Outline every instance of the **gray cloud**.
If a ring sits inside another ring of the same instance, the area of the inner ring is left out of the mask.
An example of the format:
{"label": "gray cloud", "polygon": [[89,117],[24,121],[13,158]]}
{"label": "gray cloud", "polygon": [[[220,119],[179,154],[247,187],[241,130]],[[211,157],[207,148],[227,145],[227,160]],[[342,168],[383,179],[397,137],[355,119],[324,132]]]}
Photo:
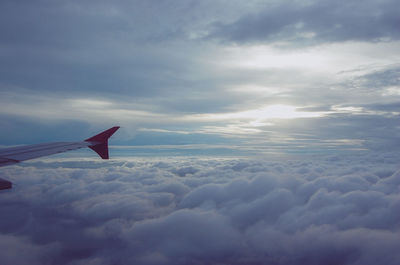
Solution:
{"label": "gray cloud", "polygon": [[396,1],[369,1],[365,2],[349,1],[309,1],[305,3],[300,1],[282,1],[278,2],[266,3],[264,8],[260,11],[250,15],[246,15],[233,23],[223,24],[217,24],[214,31],[211,36],[217,38],[238,43],[261,42],[286,42],[300,44],[315,44],[327,42],[358,41],[366,41],[371,42],[383,40],[398,40],[400,36],[397,27],[399,23]]}
{"label": "gray cloud", "polygon": [[[344,2],[252,1],[121,1],[110,3],[106,1],[59,1],[55,4],[48,1],[1,1],[0,6],[0,102],[1,122],[0,142],[4,145],[82,139],[95,132],[116,124],[123,126],[115,144],[142,145],[210,144],[231,145],[192,151],[200,154],[217,152],[227,154],[244,150],[244,154],[285,149],[294,152],[357,148],[396,149],[399,142],[396,111],[399,100],[397,28],[392,30],[392,26],[397,20],[393,1]],[[209,114],[218,116],[261,109],[276,104],[285,104],[299,107],[298,111],[313,111],[329,113],[320,118],[281,120],[271,120],[261,112],[252,118],[228,118],[221,121],[199,118]],[[291,42],[291,49],[281,49],[273,45],[279,42]],[[303,49],[306,43],[322,44]],[[192,174],[182,169],[181,174]]]}
{"label": "gray cloud", "polygon": [[355,80],[355,85],[361,87],[371,90],[377,90],[384,89],[390,87],[399,87],[400,83],[400,66],[393,66],[383,70],[373,72],[360,77]]}
{"label": "gray cloud", "polygon": [[[0,223],[0,245],[9,250],[6,257],[9,264],[22,264],[27,256],[32,264],[188,264],[260,264],[264,263],[283,264],[317,264],[333,262],[337,264],[397,264],[400,260],[397,249],[399,243],[399,178],[397,153],[372,153],[361,155],[292,157],[284,161],[270,156],[268,160],[258,159],[218,159],[171,158],[150,160],[139,158],[101,163],[94,161],[74,163],[74,161],[34,162],[2,169],[0,177],[11,179],[16,184],[14,190],[1,193],[0,209],[4,217]],[[21,252],[28,253],[23,257],[11,254]],[[91,165],[92,169],[87,169],[85,165]]]}

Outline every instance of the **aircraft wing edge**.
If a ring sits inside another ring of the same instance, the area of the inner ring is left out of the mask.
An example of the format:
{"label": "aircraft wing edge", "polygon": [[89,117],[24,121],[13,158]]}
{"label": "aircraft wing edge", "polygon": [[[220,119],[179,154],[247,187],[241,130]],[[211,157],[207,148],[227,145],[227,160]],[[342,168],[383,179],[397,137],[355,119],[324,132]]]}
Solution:
{"label": "aircraft wing edge", "polygon": [[[103,159],[109,159],[108,144],[108,139],[121,127],[115,126],[98,134],[87,139],[81,142],[63,142],[43,144],[32,145],[28,146],[24,146],[13,148],[8,148],[0,151],[0,167],[9,165],[17,163],[23,161],[40,157],[68,151],[86,147],[90,148],[94,151]],[[0,190],[12,188],[12,184],[10,181],[6,180],[0,178]]]}

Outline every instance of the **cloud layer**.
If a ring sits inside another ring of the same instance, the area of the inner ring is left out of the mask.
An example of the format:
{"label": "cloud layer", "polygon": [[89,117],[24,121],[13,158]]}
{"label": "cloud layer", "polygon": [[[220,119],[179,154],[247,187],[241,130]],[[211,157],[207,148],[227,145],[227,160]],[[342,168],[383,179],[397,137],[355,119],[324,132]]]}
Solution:
{"label": "cloud layer", "polygon": [[[302,158],[236,159],[218,158],[212,159],[190,158],[140,159],[122,159],[105,163],[90,161],[63,160],[50,162],[34,162],[19,166],[2,168],[1,177],[11,179],[15,184],[15,189],[2,193],[0,208],[3,217],[0,222],[0,247],[7,254],[1,259],[8,264],[24,264],[28,260],[32,264],[252,264],[399,264],[400,256],[397,251],[400,240],[400,177],[397,153],[350,156],[326,156]],[[23,252],[24,256],[16,255]]]}
{"label": "cloud layer", "polygon": [[362,2],[354,1],[292,1],[282,1],[266,3],[264,8],[257,12],[247,15],[232,23],[217,26],[215,31],[212,35],[221,39],[240,43],[245,42],[288,42],[297,45],[301,43],[308,44],[318,44],[325,42],[362,41],[372,42],[381,41],[398,40],[400,36],[397,26],[400,22],[396,8],[397,4],[394,0],[384,1],[366,1]]}
{"label": "cloud layer", "polygon": [[[120,143],[133,145],[198,143],[205,144],[222,144],[228,141],[238,145],[252,145],[264,147],[265,139],[274,144],[287,144],[287,139],[292,139],[295,146],[302,146],[305,136],[315,143],[330,143],[332,147],[338,141],[361,143],[361,148],[386,149],[399,143],[397,121],[399,113],[395,107],[400,103],[399,72],[399,14],[396,1],[305,1],[216,1],[142,1],[59,1],[55,4],[48,1],[5,1],[0,2],[0,126],[5,129],[0,132],[0,144],[8,145],[73,139],[65,128],[79,128],[73,135],[84,137],[115,125],[122,125]],[[292,119],[289,124],[268,112],[274,105],[286,105],[313,118]],[[242,117],[241,113],[258,113],[250,117]],[[232,117],[218,120],[209,117]],[[317,114],[325,112],[324,118]]]}

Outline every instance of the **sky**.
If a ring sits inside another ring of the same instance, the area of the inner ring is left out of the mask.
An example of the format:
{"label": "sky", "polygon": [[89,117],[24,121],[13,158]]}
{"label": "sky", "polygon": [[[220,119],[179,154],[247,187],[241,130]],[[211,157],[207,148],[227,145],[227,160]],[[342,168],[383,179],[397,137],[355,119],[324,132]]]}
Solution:
{"label": "sky", "polygon": [[120,0],[116,1],[5,1],[0,2],[0,109],[1,121],[0,145],[10,145],[82,139],[115,125],[122,126],[114,145],[214,145],[253,149],[304,152],[343,150],[393,150],[399,148],[399,113],[400,99],[399,76],[400,39],[398,2],[393,0],[365,1],[228,1],[224,0],[181,1],[177,0],[143,1]]}
{"label": "sky", "polygon": [[2,265],[128,265],[132,264],[155,265],[217,264],[224,265],[315,265],[324,264],[347,265],[400,264],[400,118],[400,10],[396,0],[302,0],[184,0],[68,0],[1,0],[0,8],[0,147],[56,141],[80,141],[113,126],[122,126],[110,139],[110,161],[102,161],[89,148],[0,168],[0,178],[13,182],[13,189],[0,192],[0,253]]}

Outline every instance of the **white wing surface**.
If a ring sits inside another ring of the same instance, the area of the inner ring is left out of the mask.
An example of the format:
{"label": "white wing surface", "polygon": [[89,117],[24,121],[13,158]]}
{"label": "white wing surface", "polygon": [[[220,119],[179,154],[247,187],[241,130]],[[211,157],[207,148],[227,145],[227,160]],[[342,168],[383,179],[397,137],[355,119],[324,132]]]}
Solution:
{"label": "white wing surface", "polygon": [[[10,165],[21,162],[27,160],[50,155],[78,149],[88,147],[95,151],[102,159],[109,159],[108,148],[108,140],[111,135],[115,133],[119,128],[118,126],[111,128],[83,141],[77,142],[60,142],[37,144],[33,145],[19,146],[10,148],[0,149],[0,167]],[[0,179],[0,189],[6,189],[11,188],[12,184],[6,180]]]}
{"label": "white wing surface", "polygon": [[27,160],[50,155],[64,152],[81,148],[89,146],[91,144],[88,142],[56,142],[54,143],[50,143],[31,145],[16,147],[12,148],[0,149],[0,167],[16,163]]}

